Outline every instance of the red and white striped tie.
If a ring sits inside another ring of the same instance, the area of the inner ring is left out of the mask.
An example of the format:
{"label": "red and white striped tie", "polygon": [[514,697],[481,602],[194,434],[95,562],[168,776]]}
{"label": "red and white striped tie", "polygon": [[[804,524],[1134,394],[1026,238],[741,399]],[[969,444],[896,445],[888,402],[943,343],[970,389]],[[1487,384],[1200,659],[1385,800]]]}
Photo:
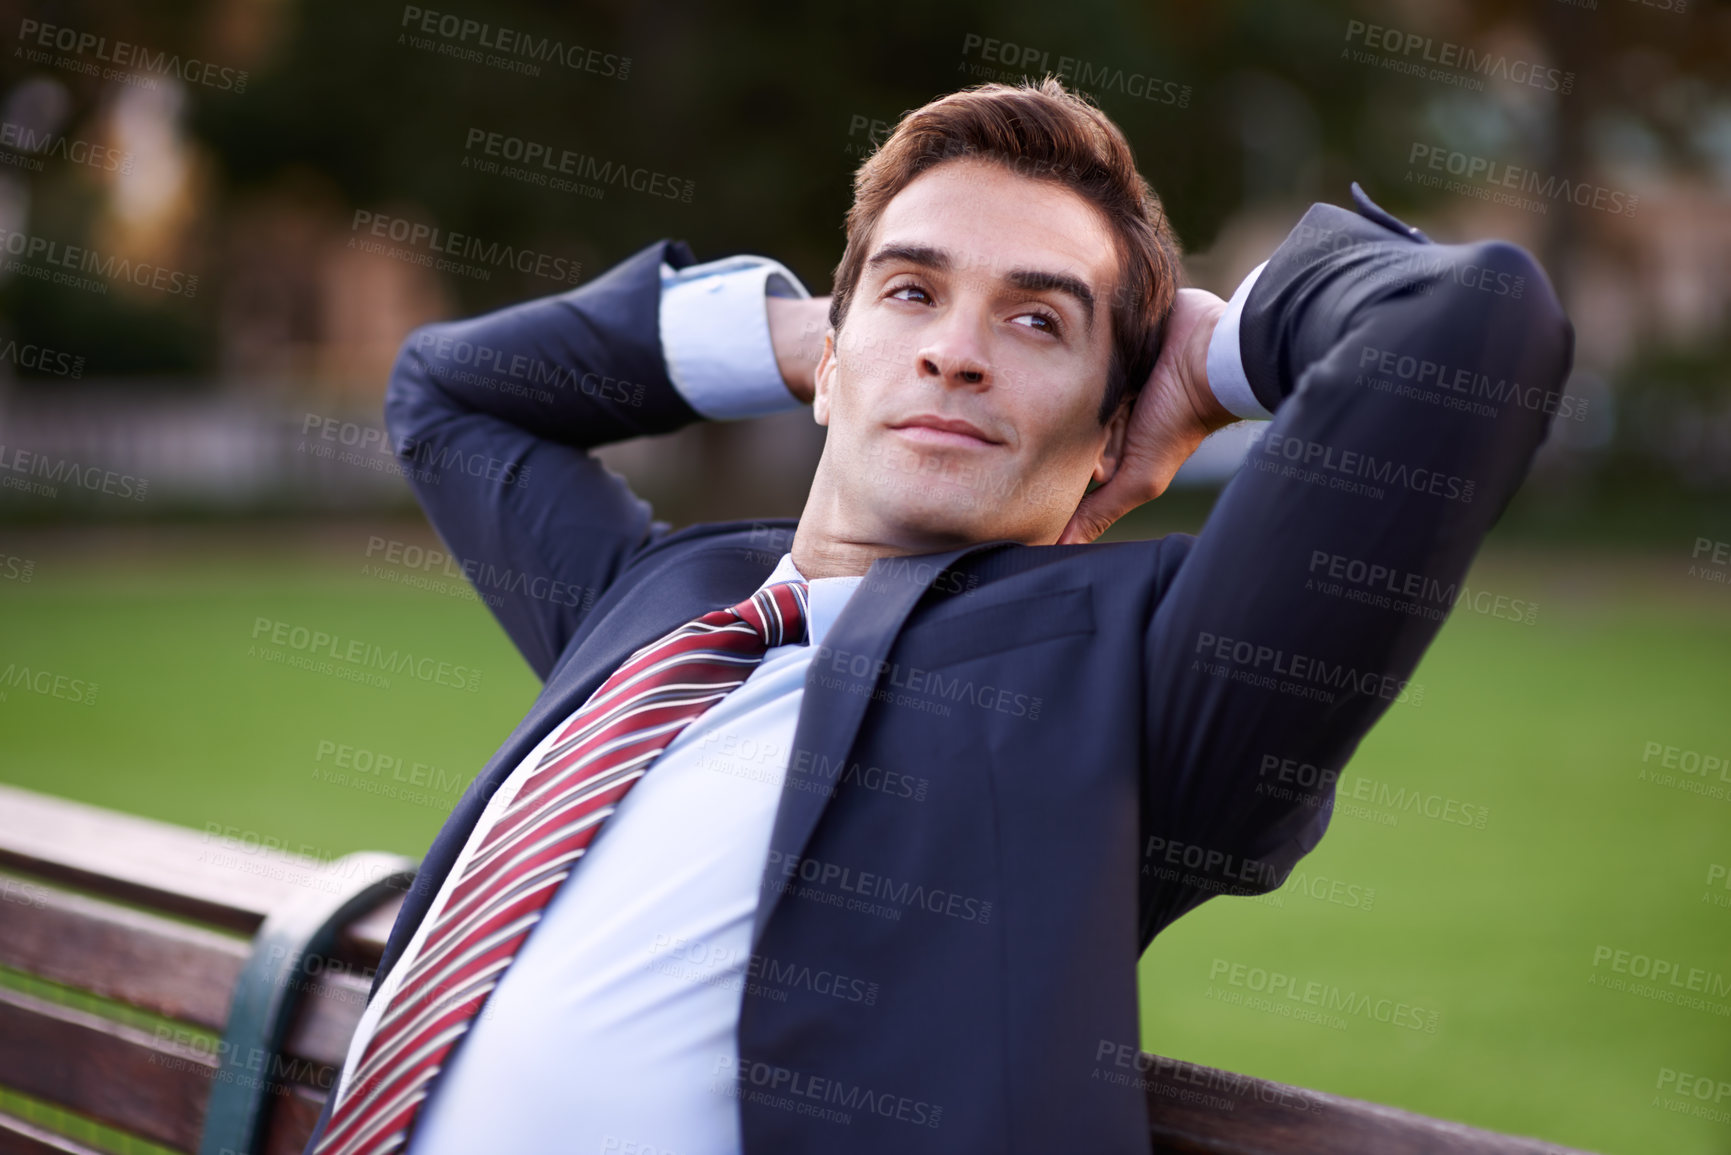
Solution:
{"label": "red and white striped tie", "polygon": [[401,1148],[434,1080],[601,824],[682,728],[747,679],[768,648],[806,639],[807,587],[802,581],[771,584],[736,606],[707,613],[633,653],[568,722],[490,829],[469,862],[381,1015],[338,1101],[315,1155],[374,1155]]}

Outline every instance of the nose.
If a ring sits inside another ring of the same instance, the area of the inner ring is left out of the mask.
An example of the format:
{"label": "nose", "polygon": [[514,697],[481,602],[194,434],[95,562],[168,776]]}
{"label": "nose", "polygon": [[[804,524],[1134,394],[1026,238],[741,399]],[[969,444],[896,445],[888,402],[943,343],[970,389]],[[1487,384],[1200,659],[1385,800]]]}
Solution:
{"label": "nose", "polygon": [[966,315],[965,310],[953,307],[929,334],[929,338],[917,351],[919,373],[922,378],[949,385],[964,386],[978,386],[992,383],[993,376],[984,345],[983,322]]}

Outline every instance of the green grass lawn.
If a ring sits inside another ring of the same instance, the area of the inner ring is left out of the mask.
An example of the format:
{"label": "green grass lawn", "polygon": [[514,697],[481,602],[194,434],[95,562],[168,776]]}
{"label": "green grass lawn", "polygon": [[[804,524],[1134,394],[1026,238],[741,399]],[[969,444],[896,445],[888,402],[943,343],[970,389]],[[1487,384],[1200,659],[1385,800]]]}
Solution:
{"label": "green grass lawn", "polygon": [[[1342,785],[1352,802],[1286,888],[1268,900],[1217,899],[1169,929],[1142,961],[1143,1047],[1159,1053],[1610,1153],[1731,1152],[1731,1094],[1693,1115],[1673,1073],[1731,1083],[1731,888],[1707,884],[1713,867],[1731,867],[1731,780],[1717,798],[1640,777],[1645,769],[1701,780],[1642,761],[1649,742],[1731,759],[1731,589],[1686,576],[1687,558],[1488,553],[1469,582],[1538,605],[1533,625],[1458,610],[1415,677],[1427,689],[1421,706],[1394,706],[1347,769]],[[84,551],[44,542],[13,547],[36,561],[30,582],[0,581],[0,663],[97,685],[92,704],[0,685],[0,781],[192,826],[233,828],[326,857],[361,848],[422,853],[459,790],[523,714],[539,686],[483,607],[446,578],[418,590],[365,571],[369,530],[337,528],[315,540],[294,534],[216,549],[200,534],[173,548]],[[399,674],[374,687],[271,659],[277,622],[481,672],[474,691]],[[1617,952],[1705,973],[1705,1008],[1615,988]],[[327,777],[345,747],[350,761],[347,784]]]}

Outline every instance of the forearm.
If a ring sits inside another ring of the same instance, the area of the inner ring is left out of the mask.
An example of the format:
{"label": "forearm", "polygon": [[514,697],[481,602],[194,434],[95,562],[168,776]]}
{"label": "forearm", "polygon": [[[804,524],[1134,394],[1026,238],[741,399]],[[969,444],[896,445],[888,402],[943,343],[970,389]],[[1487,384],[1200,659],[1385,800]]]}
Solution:
{"label": "forearm", "polygon": [[572,291],[528,301],[474,318],[425,326],[409,335],[393,371],[385,412],[395,445],[431,436],[455,415],[472,414],[496,418],[537,438],[582,449],[636,436],[669,432],[698,418],[670,382],[660,348],[656,320],[660,297],[659,268],[669,246],[658,244],[645,248],[596,279]]}
{"label": "forearm", "polygon": [[812,404],[815,369],[823,349],[825,335],[828,330],[828,310],[831,297],[803,298],[767,297],[768,323],[777,367],[789,392],[803,404]]}

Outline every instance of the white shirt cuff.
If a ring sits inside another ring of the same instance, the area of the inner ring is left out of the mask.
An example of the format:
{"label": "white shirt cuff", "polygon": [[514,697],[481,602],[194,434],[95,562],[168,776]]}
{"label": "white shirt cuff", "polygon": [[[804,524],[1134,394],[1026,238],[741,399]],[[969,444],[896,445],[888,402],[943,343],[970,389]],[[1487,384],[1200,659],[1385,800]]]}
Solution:
{"label": "white shirt cuff", "polygon": [[659,316],[662,350],[671,381],[684,400],[702,416],[715,421],[766,415],[802,407],[783,381],[770,338],[765,295],[809,298],[808,290],[784,265],[766,257],[739,255],[676,270],[662,262]]}
{"label": "white shirt cuff", "polygon": [[1226,409],[1241,419],[1264,420],[1272,418],[1273,414],[1262,405],[1252,390],[1243,367],[1240,343],[1240,321],[1245,302],[1254,284],[1267,264],[1266,259],[1249,273],[1234,292],[1210,339],[1206,360],[1207,379],[1212,392]]}

